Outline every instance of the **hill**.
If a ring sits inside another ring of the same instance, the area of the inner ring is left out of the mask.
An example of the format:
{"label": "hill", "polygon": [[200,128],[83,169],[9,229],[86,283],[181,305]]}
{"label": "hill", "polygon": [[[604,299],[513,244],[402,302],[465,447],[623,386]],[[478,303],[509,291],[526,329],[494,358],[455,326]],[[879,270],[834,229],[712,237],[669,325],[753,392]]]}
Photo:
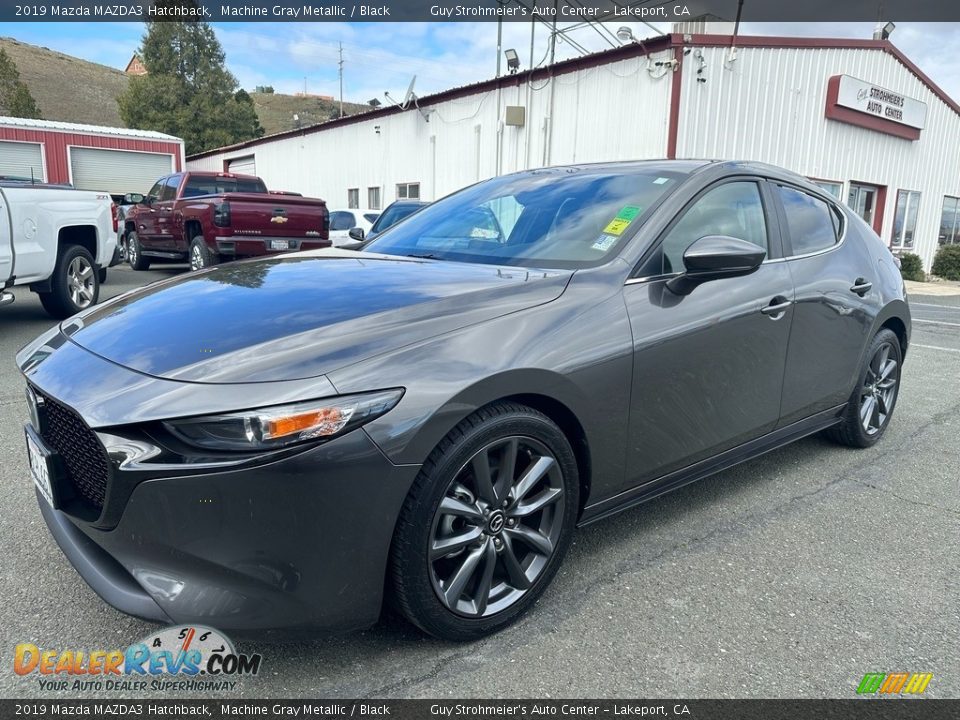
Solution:
{"label": "hill", "polygon": [[0,45],[16,64],[21,80],[26,84],[37,103],[44,119],[119,127],[123,127],[116,98],[126,89],[128,77],[121,71],[44,48],[20,42],[8,37],[1,37]]}
{"label": "hill", "polygon": [[[268,93],[253,93],[249,93],[253,100],[259,120],[267,135],[294,129],[298,126],[294,116],[299,116],[299,128],[313,125],[339,116],[339,102],[324,99],[317,97]],[[349,115],[369,110],[369,106],[360,104],[344,102],[344,114]]]}

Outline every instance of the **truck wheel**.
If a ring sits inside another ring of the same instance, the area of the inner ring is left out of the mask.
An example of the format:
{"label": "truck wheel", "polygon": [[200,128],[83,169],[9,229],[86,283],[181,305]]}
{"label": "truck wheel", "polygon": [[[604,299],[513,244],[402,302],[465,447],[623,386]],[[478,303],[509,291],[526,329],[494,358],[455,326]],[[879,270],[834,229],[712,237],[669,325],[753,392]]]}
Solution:
{"label": "truck wheel", "polygon": [[133,270],[141,271],[148,270],[150,266],[150,261],[142,256],[142,251],[136,231],[130,231],[127,236],[127,255],[129,264]]}
{"label": "truck wheel", "polygon": [[96,303],[99,295],[99,274],[94,264],[93,258],[85,248],[75,245],[68,245],[63,248],[58,258],[51,280],[52,291],[39,294],[40,301],[45,310],[54,318],[67,318]]}
{"label": "truck wheel", "polygon": [[218,254],[210,251],[201,234],[197,235],[192,238],[190,246],[190,266],[193,271],[219,264],[219,258]]}

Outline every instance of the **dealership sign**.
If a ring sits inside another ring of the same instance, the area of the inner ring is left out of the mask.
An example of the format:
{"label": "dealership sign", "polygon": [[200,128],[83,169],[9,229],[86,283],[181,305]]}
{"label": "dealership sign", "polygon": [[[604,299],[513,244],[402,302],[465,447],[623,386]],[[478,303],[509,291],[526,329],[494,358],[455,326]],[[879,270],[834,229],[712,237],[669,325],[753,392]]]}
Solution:
{"label": "dealership sign", "polygon": [[837,75],[829,79],[827,93],[826,117],[916,141],[925,125],[927,110],[926,104],[918,100],[848,75]]}

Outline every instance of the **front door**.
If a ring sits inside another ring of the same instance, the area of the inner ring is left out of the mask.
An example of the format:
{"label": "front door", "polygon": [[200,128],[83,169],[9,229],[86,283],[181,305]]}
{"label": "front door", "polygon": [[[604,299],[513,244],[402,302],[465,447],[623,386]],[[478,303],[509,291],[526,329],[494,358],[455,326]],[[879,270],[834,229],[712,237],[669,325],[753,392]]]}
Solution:
{"label": "front door", "polygon": [[142,247],[155,247],[156,237],[158,230],[156,205],[159,201],[167,178],[163,176],[150,190],[147,197],[149,201],[139,205],[134,214],[136,227],[135,229]]}
{"label": "front door", "polygon": [[666,232],[658,248],[624,292],[633,335],[635,356],[629,434],[627,487],[639,485],[765,434],[775,427],[779,418],[783,376],[793,311],[793,289],[789,271],[784,262],[766,262],[750,275],[707,281],[682,297],[665,288],[669,278],[683,270],[683,252],[696,240],[707,235],[725,235],[747,240],[767,249],[768,258],[779,256],[779,231],[771,201],[764,202],[760,181],[738,180],[713,186],[694,200]]}

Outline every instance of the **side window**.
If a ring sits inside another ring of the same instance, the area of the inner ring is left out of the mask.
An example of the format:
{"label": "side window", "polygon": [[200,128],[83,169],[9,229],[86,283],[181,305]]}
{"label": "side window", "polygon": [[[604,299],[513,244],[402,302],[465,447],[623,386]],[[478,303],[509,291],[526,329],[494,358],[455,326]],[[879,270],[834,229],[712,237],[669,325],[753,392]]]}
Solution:
{"label": "side window", "polygon": [[778,191],[784,208],[793,255],[801,255],[826,249],[836,244],[839,236],[839,218],[827,203],[804,192],[786,186],[778,186]]}
{"label": "side window", "polygon": [[694,241],[709,235],[720,235],[733,237],[748,241],[768,251],[768,240],[766,224],[759,188],[754,181],[737,181],[720,185],[708,191],[686,210],[680,219],[668,232],[664,238],[658,251],[647,263],[641,274],[646,276],[684,272],[683,254]]}
{"label": "side window", "polygon": [[165,182],[160,197],[160,201],[171,201],[175,199],[177,190],[179,186],[182,175],[176,174],[168,177]]}
{"label": "side window", "polygon": [[165,182],[167,178],[165,177],[157,181],[154,185],[149,191],[148,196],[152,197],[155,199],[159,199]]}

